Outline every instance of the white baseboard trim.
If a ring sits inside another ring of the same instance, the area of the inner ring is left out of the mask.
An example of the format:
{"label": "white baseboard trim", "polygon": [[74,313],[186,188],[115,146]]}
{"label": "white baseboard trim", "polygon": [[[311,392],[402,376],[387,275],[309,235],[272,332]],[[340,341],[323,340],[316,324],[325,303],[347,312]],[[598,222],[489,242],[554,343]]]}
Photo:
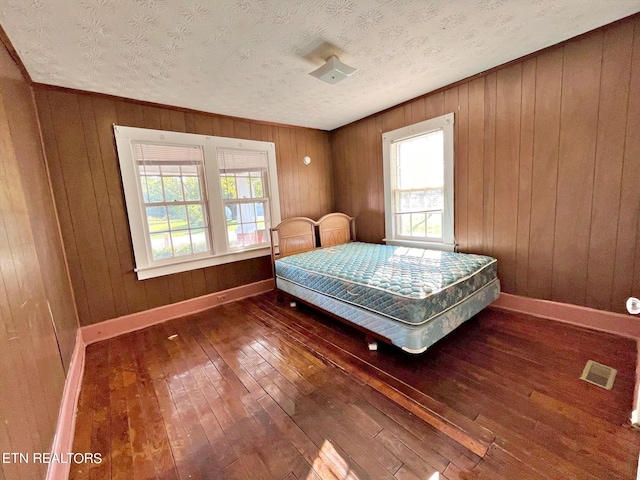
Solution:
{"label": "white baseboard trim", "polygon": [[519,296],[505,293],[501,293],[499,298],[490,306],[493,308],[527,314],[538,317],[562,322],[582,327],[601,331],[635,339],[640,339],[640,322],[637,317],[629,315],[599,310],[581,306]]}
{"label": "white baseboard trim", "polygon": [[[85,362],[85,346],[81,334],[80,329],[78,329],[74,348],[65,382],[58,420],[51,453],[54,454],[66,454],[73,451],[72,447],[75,428],[77,405],[81,388]],[[48,466],[46,480],[67,480],[69,475],[70,468],[70,464],[61,462],[51,461]]]}
{"label": "white baseboard trim", "polygon": [[[638,340],[637,345],[636,377],[636,381],[634,393],[633,412],[632,410],[631,421],[632,425],[637,428],[640,428],[640,340]],[[639,464],[639,471],[638,469],[639,480],[640,480],[640,462]]]}
{"label": "white baseboard trim", "polygon": [[83,341],[86,345],[138,330],[173,319],[203,311],[210,308],[267,292],[274,289],[274,279],[268,279],[218,292],[151,309],[105,321],[95,324],[81,327]]}

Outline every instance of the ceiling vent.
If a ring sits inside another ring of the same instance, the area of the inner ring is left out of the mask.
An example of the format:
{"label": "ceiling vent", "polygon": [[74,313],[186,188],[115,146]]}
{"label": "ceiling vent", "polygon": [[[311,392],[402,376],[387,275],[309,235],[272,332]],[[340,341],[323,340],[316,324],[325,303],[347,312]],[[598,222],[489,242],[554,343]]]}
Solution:
{"label": "ceiling vent", "polygon": [[312,72],[309,74],[329,84],[335,84],[350,76],[358,70],[343,63],[335,56],[331,56],[323,66]]}
{"label": "ceiling vent", "polygon": [[611,391],[617,372],[617,370],[605,365],[589,360],[588,360],[586,365],[580,378],[585,381],[606,389]]}

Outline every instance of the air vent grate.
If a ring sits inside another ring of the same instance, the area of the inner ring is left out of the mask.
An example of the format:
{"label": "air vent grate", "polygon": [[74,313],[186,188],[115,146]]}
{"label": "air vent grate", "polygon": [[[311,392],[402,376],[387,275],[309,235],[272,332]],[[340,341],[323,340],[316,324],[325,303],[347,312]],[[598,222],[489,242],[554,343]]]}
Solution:
{"label": "air vent grate", "polygon": [[596,362],[591,360],[588,360],[586,365],[580,378],[585,381],[606,389],[611,391],[617,372],[617,370],[608,366]]}

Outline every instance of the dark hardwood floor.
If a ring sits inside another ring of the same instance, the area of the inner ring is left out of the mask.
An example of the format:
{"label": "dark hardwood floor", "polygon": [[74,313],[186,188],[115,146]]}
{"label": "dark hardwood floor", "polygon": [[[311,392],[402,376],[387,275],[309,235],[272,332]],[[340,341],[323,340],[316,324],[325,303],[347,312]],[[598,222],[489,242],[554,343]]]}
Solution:
{"label": "dark hardwood floor", "polygon": [[[432,479],[635,479],[638,458],[640,434],[630,429],[628,419],[633,395],[636,355],[635,341],[538,319],[487,309],[418,357],[383,344],[376,353],[367,350],[364,334],[311,309],[276,303],[275,294],[266,294],[88,346],[73,451],[102,453],[104,460],[100,465],[73,465],[70,479],[250,479],[363,478]],[[587,358],[615,367],[619,371],[612,392],[578,380]]]}

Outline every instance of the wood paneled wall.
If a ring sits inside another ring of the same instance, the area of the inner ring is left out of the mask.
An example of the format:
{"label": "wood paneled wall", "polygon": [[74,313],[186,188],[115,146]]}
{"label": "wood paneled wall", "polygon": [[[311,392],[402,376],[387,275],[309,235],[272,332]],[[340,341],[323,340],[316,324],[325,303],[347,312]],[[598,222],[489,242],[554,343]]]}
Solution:
{"label": "wood paneled wall", "polygon": [[[19,452],[26,454],[51,451],[65,379],[65,368],[69,365],[78,325],[38,129],[36,113],[30,87],[5,49],[0,42],[0,452]],[[0,463],[0,478],[9,480],[44,478],[47,465],[30,463]]]}
{"label": "wood paneled wall", "polygon": [[423,97],[336,130],[331,137],[337,210],[356,216],[359,239],[379,243],[384,236],[384,214],[381,133],[450,112],[455,112],[455,233],[461,251],[483,253],[497,257],[503,292],[623,312],[626,297],[640,294],[640,238],[638,218],[640,214],[640,16],[635,16],[479,77]]}
{"label": "wood paneled wall", "polygon": [[[95,95],[36,86],[35,94],[63,237],[81,325],[85,325],[269,278],[271,274],[270,259],[266,257],[141,281],[135,277],[133,254],[112,128],[112,124],[268,141],[276,143],[276,151],[282,218],[301,215],[316,218],[333,210],[332,171],[328,133],[311,129],[276,126],[209,114],[185,112],[177,109],[143,105],[139,103]],[[306,154],[313,159],[309,167],[303,164],[302,159]]]}

